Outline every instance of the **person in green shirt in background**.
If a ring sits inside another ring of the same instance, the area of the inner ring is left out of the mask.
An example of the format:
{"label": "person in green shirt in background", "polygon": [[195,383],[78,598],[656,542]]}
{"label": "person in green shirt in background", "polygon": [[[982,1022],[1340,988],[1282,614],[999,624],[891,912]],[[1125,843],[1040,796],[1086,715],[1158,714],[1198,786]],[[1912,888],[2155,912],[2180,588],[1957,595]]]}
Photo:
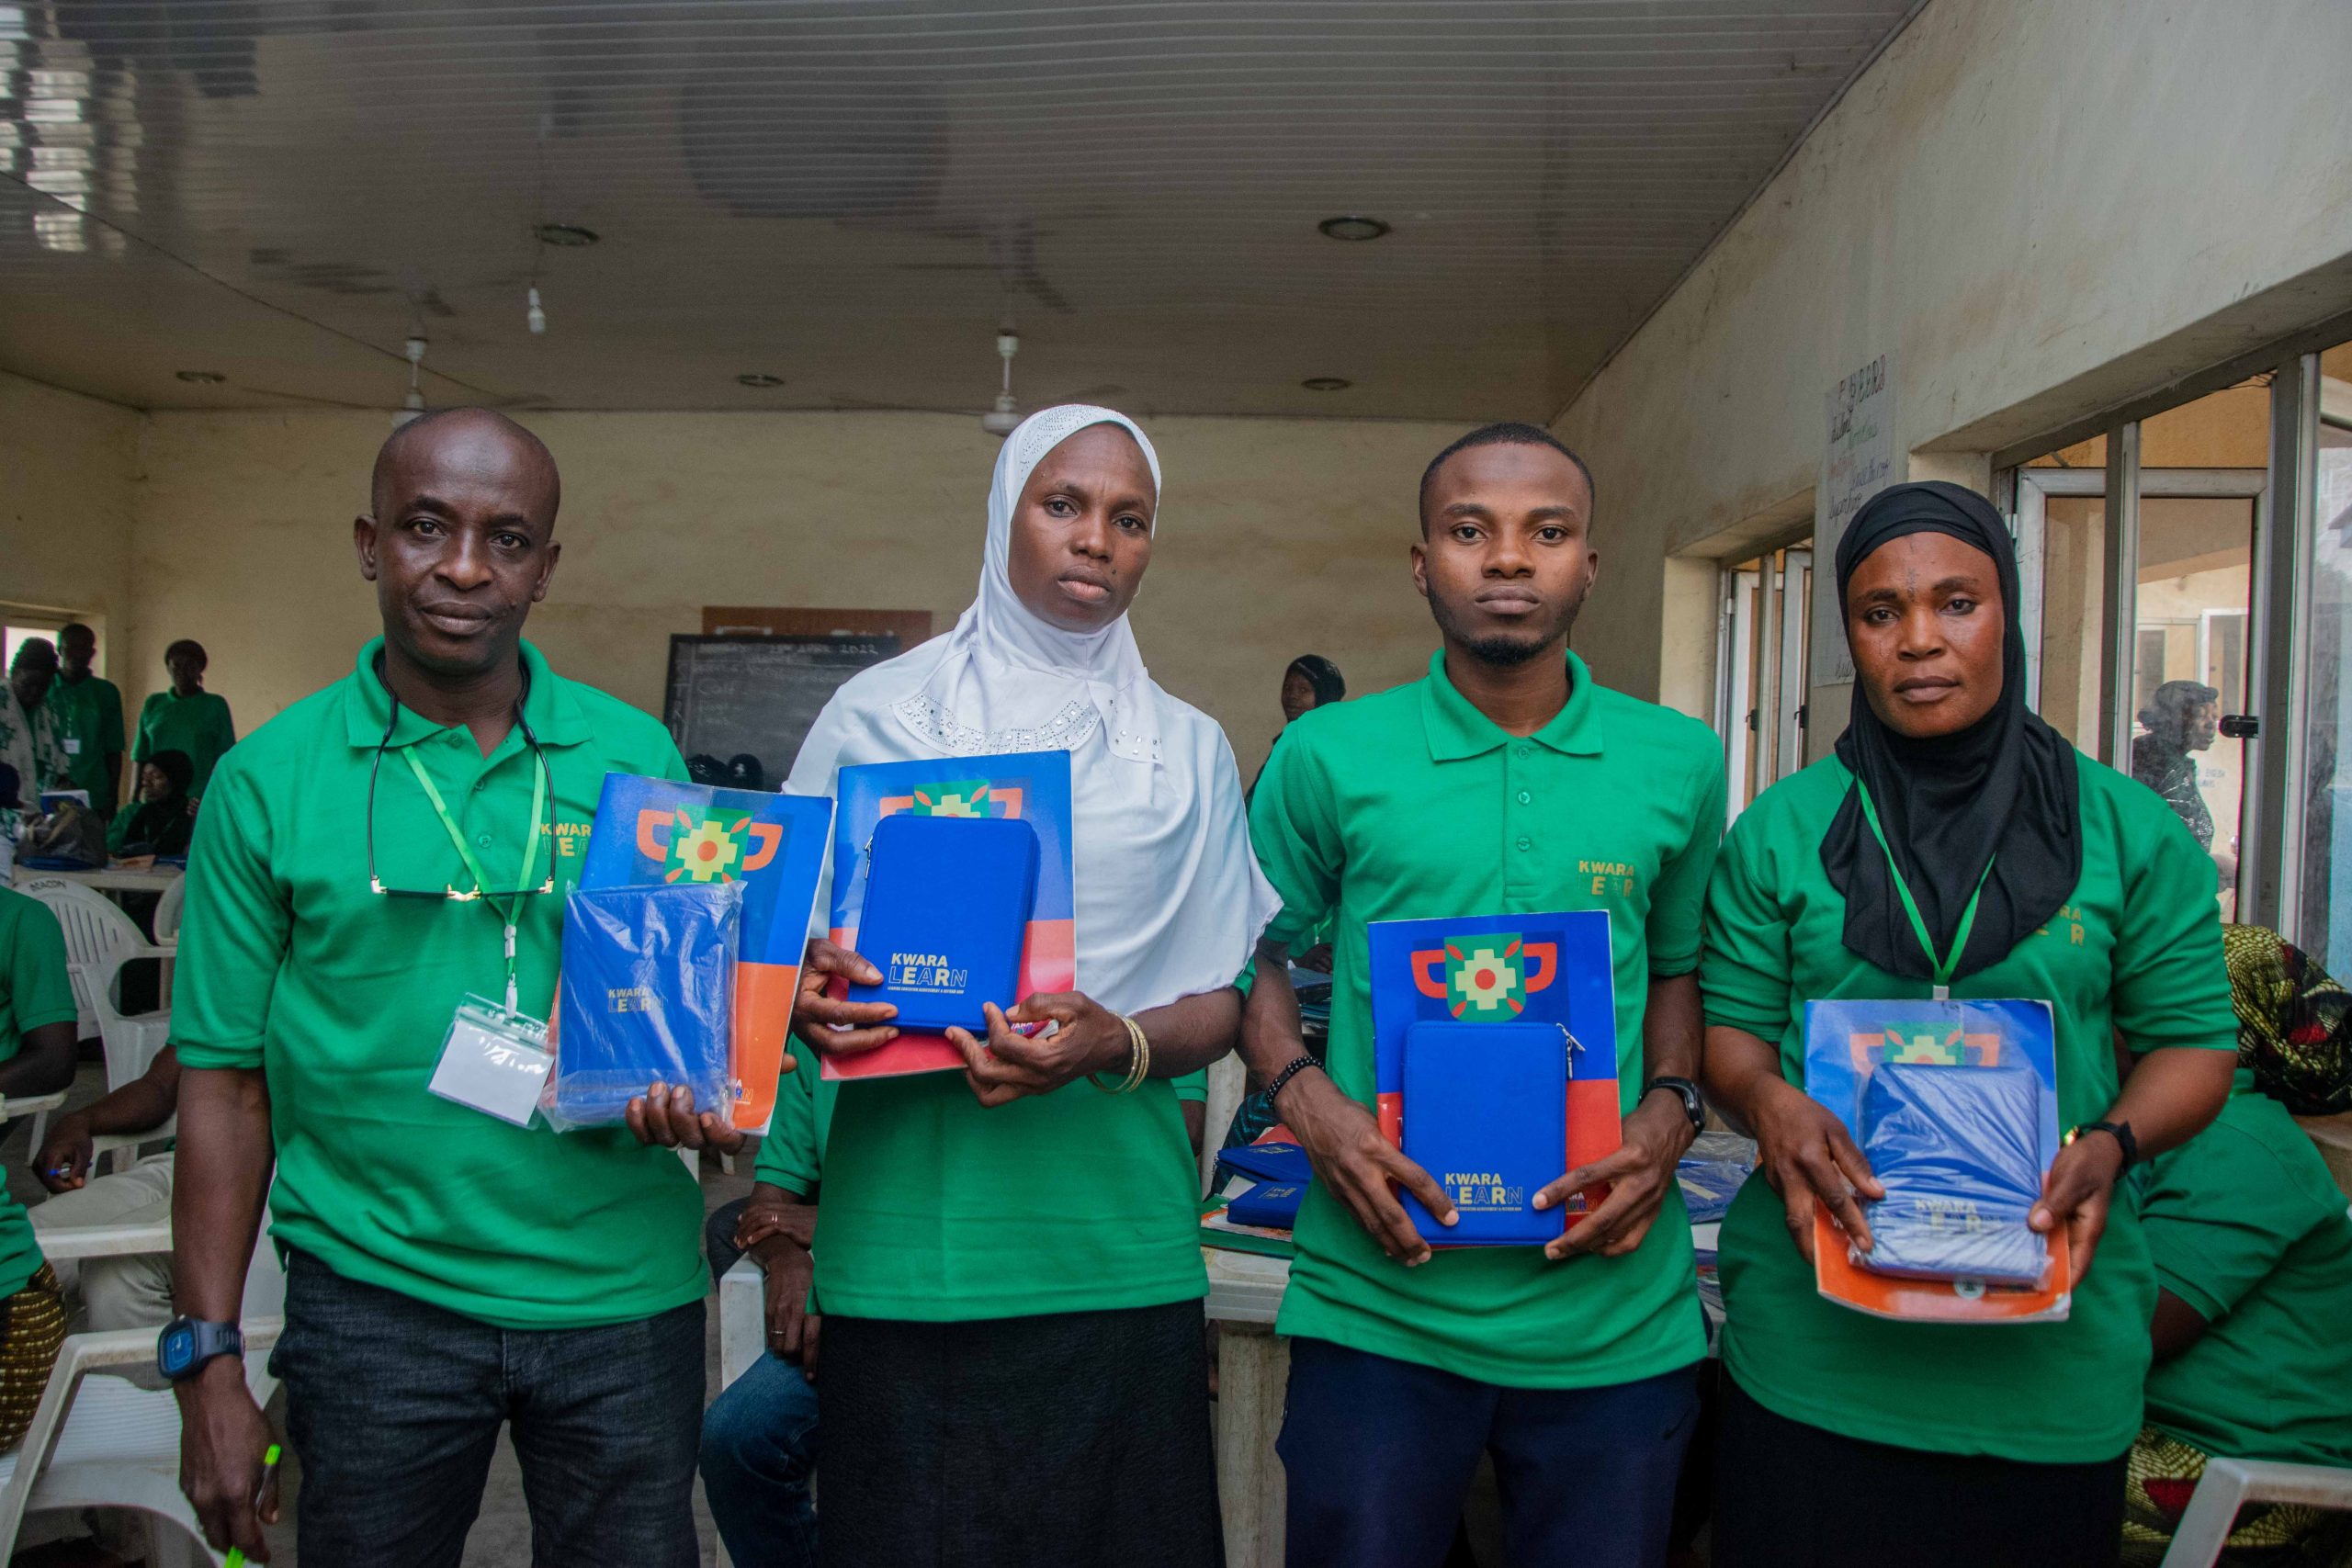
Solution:
{"label": "person in green shirt in background", "polygon": [[77,621],[61,627],[58,637],[61,670],[48,697],[58,743],[65,755],[68,784],[89,792],[92,808],[102,818],[111,818],[119,800],[125,736],[120,688],[93,672],[97,637],[89,626]]}
{"label": "person in green shirt in background", "polygon": [[768,1134],[760,1141],[752,1195],[715,1212],[705,1234],[715,1282],[741,1255],[753,1258],[764,1276],[766,1351],[715,1399],[704,1416],[699,1467],[715,1524],[736,1568],[811,1568],[817,1560],[818,1524],[810,1497],[819,1446],[818,1365],[821,1318],[811,1307],[812,1256],[824,1150],[840,1084],[821,1079],[814,1055],[797,1053],[798,1068],[781,1077]]}
{"label": "person in green shirt in background", "polygon": [[[1281,1452],[1288,1482],[1287,1560],[1293,1568],[1425,1568],[1444,1557],[1482,1453],[1494,1456],[1514,1562],[1652,1568],[1664,1559],[1679,1472],[1698,1414],[1696,1370],[1706,1349],[1689,1224],[1673,1175],[1698,1122],[1700,914],[1726,804],[1721,746],[1698,721],[1600,686],[1567,643],[1596,572],[1593,483],[1581,460],[1540,427],[1505,423],[1477,430],[1440,453],[1424,472],[1411,570],[1442,637],[1425,681],[1303,715],[1275,746],[1252,798],[1252,843],[1284,907],[1261,944],[1243,1027],[1247,1063],[1314,1164],[1278,1330],[1294,1337]],[[1383,1138],[1374,1118],[1367,922],[1581,909],[1609,913],[1623,1146],[1542,1189],[1539,1209],[1603,1181],[1610,1196],[1545,1247],[1475,1247],[1432,1252],[1398,1204],[1398,1186],[1448,1222],[1453,1211],[1436,1180]],[[1329,920],[1336,960],[1327,1067],[1306,1052],[1285,958]]]}
{"label": "person in green shirt in background", "polygon": [[[667,731],[643,712],[557,674],[520,633],[557,568],[558,474],[545,446],[503,414],[464,408],[413,420],[383,444],[353,540],[384,628],[343,679],[287,709],[221,761],[191,857],[173,1030],[182,1066],[174,1208],[175,1318],[164,1343],[196,1348],[162,1359],[182,1406],[182,1482],[210,1543],[264,1561],[276,1494],[255,1500],[271,1429],[249,1393],[232,1331],[266,1197],[288,1269],[284,1336],[274,1351],[302,1480],[300,1555],[343,1568],[457,1568],[503,1426],[510,1429],[533,1519],[533,1560],[591,1568],[693,1568],[698,1558],[690,1501],[704,1384],[704,1295],[698,1182],[660,1142],[738,1146],[742,1136],[662,1091],[629,1106],[630,1126],[556,1133],[478,1108],[497,1099],[435,1077],[465,1068],[513,1089],[519,1079],[481,1036],[453,1033],[455,1012],[471,995],[544,1020],[555,992],[564,905],[607,773],[686,777]],[[526,1122],[537,1081],[519,1077]]]}
{"label": "person in green shirt in background", "polygon": [[[52,1094],[71,1085],[77,1020],[62,929],[47,907],[25,895],[0,888],[0,1097]],[[39,1248],[27,1211],[0,1183],[0,1449],[15,1447],[32,1419],[65,1335],[67,1319],[61,1283]]]}
{"label": "person in green shirt in background", "polygon": [[18,797],[15,804],[0,806],[0,836],[12,850],[20,836],[25,818],[39,815],[40,792],[55,787],[65,775],[67,760],[54,732],[54,715],[46,699],[55,679],[59,661],[54,647],[44,637],[28,637],[19,646],[0,689],[0,762],[16,770]]}
{"label": "person in green shirt in background", "polygon": [[[2234,1040],[2211,861],[2163,800],[2126,776],[2080,755],[2026,706],[2018,569],[2007,525],[1984,499],[1958,486],[1934,482],[1891,486],[1860,508],[1837,547],[1838,601],[1856,673],[1852,714],[1835,754],[1771,786],[1734,824],[1710,890],[1703,964],[1708,1096],[1725,1118],[1758,1140],[1757,1176],[1741,1189],[1721,1230],[1725,1395],[1716,1467],[1716,1568],[1873,1568],[1897,1557],[1910,1568],[2078,1568],[2115,1561],[2122,1517],[2125,1453],[2139,1427],[2155,1281],[2133,1205],[2113,1196],[2131,1161],[2179,1146],[2213,1118],[2228,1093]],[[1875,1318],[1820,1296],[1811,1258],[1816,1198],[1864,1252],[1871,1246],[1867,1202],[1883,1192],[1842,1122],[1804,1091],[1805,1004],[1832,998],[1917,998],[1946,989],[1958,998],[2042,999],[2052,1009],[2060,1126],[2078,1131],[2055,1159],[2028,1223],[2039,1232],[2066,1229],[2074,1272],[2070,1316],[2052,1324],[1928,1325]],[[2112,1041],[2118,1033],[2136,1064],[2120,1088]]]}
{"label": "person in green shirt in background", "polygon": [[[2123,1549],[2129,1564],[2159,1563],[2211,1457],[2352,1468],[2352,1226],[2344,1192],[2290,1111],[2324,1111],[2333,1096],[2312,1094],[2312,1077],[2340,1048],[2352,999],[2305,957],[2265,929],[2233,925],[2224,934],[2241,1040],[2237,1077],[2220,1118],[2190,1142],[2132,1174],[2159,1289],[2150,1329],[2154,1362],[2146,1382],[2146,1424],[2131,1453]],[[2352,1558],[2352,1514],[2291,1504],[2248,1505],[2233,1526],[2223,1562],[2270,1568],[2335,1568]]]}
{"label": "person in green shirt in background", "polygon": [[237,740],[228,702],[201,686],[209,658],[200,644],[191,639],[180,639],[168,646],[164,659],[173,682],[169,689],[150,695],[142,707],[132,753],[134,761],[143,762],[160,750],[175,750],[187,754],[195,767],[192,793],[201,797],[220,758]]}

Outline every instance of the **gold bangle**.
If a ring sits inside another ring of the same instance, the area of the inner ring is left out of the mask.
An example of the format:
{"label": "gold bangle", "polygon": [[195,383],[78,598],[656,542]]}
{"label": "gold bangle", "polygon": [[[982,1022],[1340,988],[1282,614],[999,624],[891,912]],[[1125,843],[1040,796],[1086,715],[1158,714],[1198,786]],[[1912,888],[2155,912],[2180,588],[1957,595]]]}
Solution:
{"label": "gold bangle", "polygon": [[1129,1091],[1137,1081],[1137,1055],[1146,1048],[1139,1043],[1140,1032],[1133,1020],[1124,1015],[1119,1015],[1121,1022],[1127,1028],[1130,1043],[1130,1059],[1125,1075],[1117,1086],[1104,1084],[1096,1074],[1088,1074],[1088,1081],[1101,1091],[1112,1094],[1122,1094]]}
{"label": "gold bangle", "polygon": [[1148,1036],[1139,1022],[1131,1015],[1125,1019],[1134,1044],[1135,1055],[1128,1079],[1123,1087],[1122,1092],[1131,1092],[1141,1086],[1149,1077],[1150,1049]]}

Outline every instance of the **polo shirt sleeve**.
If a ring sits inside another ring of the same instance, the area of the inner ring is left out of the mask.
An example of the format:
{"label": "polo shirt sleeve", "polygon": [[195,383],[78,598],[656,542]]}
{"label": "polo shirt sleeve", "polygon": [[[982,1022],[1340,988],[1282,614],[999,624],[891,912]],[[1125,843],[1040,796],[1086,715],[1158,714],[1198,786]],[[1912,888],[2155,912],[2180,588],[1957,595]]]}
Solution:
{"label": "polo shirt sleeve", "polygon": [[1345,857],[1328,776],[1313,741],[1303,739],[1275,747],[1259,780],[1250,809],[1250,837],[1261,868],[1283,901],[1283,908],[1266,931],[1266,939],[1295,947],[1301,946],[1335,909]]}
{"label": "polo shirt sleeve", "polygon": [[[24,910],[15,921],[6,958],[8,999],[17,1029],[22,1033],[48,1024],[75,1020],[79,1013],[73,993],[62,931],[58,920],[44,905]],[[17,1040],[4,1042],[7,1052],[17,1049]]]}
{"label": "polo shirt sleeve", "polygon": [[1650,974],[1658,978],[1680,976],[1698,967],[1702,956],[1706,892],[1717,861],[1727,803],[1725,773],[1721,756],[1711,754],[1705,766],[1693,776],[1693,795],[1685,813],[1690,834],[1681,848],[1663,863],[1653,893],[1645,931]]}
{"label": "polo shirt sleeve", "polygon": [[2113,1021],[2134,1055],[2177,1046],[2233,1051],[2237,1049],[2237,1024],[2229,986],[2217,903],[2214,863],[2182,823],[2167,810],[2145,835],[2131,834],[2146,848],[2127,874],[2112,962],[2111,1002]]}
{"label": "polo shirt sleeve", "polygon": [[2317,1206],[2263,1145],[2227,1125],[2218,1124],[2159,1163],[2142,1206],[2142,1226],[2155,1265],[2159,1283],[2212,1322],[2229,1314],[2273,1272],[2293,1246],[2333,1213]]}
{"label": "polo shirt sleeve", "polygon": [[1791,1018],[1789,990],[1792,969],[1792,931],[1768,883],[1752,865],[1752,832],[1743,830],[1756,819],[1752,811],[1736,825],[1716,863],[1706,897],[1700,979],[1707,1024],[1739,1029],[1770,1043],[1780,1041]]}
{"label": "polo shirt sleeve", "polygon": [[820,1173],[820,1157],[816,1137],[814,1108],[814,1080],[820,1068],[816,1054],[803,1045],[793,1052],[799,1064],[796,1072],[781,1077],[769,1131],[761,1140],[754,1165],[755,1179],[806,1197],[817,1190]]}
{"label": "polo shirt sleeve", "polygon": [[1204,1103],[1207,1097],[1206,1068],[1201,1068],[1170,1080],[1176,1098],[1180,1102],[1188,1101]]}
{"label": "polo shirt sleeve", "polygon": [[291,925],[290,901],[269,867],[269,818],[258,786],[247,771],[226,762],[215,774],[190,852],[172,1032],[183,1066],[202,1068],[251,1068],[262,1066],[264,1036],[277,980],[288,951]]}
{"label": "polo shirt sleeve", "polygon": [[143,762],[149,759],[152,748],[151,728],[160,694],[149,696],[143,704],[133,740],[132,757],[134,761]]}

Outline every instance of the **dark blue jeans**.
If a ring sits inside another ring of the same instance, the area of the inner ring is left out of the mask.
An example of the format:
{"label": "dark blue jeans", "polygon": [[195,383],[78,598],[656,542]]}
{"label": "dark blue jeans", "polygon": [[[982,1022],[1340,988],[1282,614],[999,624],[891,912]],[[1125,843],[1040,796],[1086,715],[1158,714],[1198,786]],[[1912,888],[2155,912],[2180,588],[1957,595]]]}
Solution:
{"label": "dark blue jeans", "polygon": [[736,1568],[811,1568],[817,1560],[817,1521],[809,1495],[818,1450],[818,1395],[798,1367],[765,1353],[712,1403],[704,1416],[700,1464],[708,1506]]}
{"label": "dark blue jeans", "polygon": [[290,1254],[285,1328],[271,1364],[287,1387],[288,1437],[300,1466],[297,1551],[314,1568],[458,1568],[502,1426],[509,1422],[532,1524],[534,1568],[695,1568],[700,1557],[690,1501],[704,1391],[704,1304],[698,1301],[644,1320],[582,1329],[506,1331],[395,1292],[343,1279],[306,1253]]}
{"label": "dark blue jeans", "polygon": [[1432,1568],[1445,1559],[1482,1451],[1495,1458],[1508,1557],[1513,1568],[1657,1568],[1665,1560],[1678,1476],[1699,1410],[1694,1367],[1630,1383],[1574,1390],[1506,1388],[1312,1338],[1293,1340],[1286,1414],[1278,1447],[1287,1475],[1286,1558],[1289,1568]]}

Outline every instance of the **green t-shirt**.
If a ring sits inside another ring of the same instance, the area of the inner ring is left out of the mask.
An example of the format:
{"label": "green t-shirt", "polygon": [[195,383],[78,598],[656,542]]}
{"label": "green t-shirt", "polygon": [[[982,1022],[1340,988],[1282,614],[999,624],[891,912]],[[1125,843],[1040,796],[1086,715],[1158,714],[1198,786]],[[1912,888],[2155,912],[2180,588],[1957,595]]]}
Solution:
{"label": "green t-shirt", "polygon": [[781,1076],[768,1133],[761,1139],[755,1160],[755,1179],[809,1198],[817,1193],[821,1179],[824,1155],[840,1083],[821,1079],[820,1056],[797,1040],[793,1046],[797,1070]]}
{"label": "green t-shirt", "polygon": [[2158,1282],[2205,1317],[2210,1326],[2186,1351],[2152,1368],[2145,1387],[2148,1423],[2217,1457],[2352,1467],[2352,1226],[2345,1200],[2313,1144],[2280,1105],[2255,1091],[2242,1071],[2239,1089],[2213,1124],[2188,1144],[2157,1157],[2146,1168],[2140,1210]]}
{"label": "green t-shirt", "polygon": [[[191,853],[173,1033],[187,1068],[263,1067],[267,1077],[277,1158],[273,1235],[342,1274],[500,1326],[550,1329],[638,1320],[703,1296],[699,1189],[673,1151],[640,1145],[620,1126],[558,1134],[540,1124],[524,1130],[427,1091],[455,1009],[468,995],[503,996],[503,921],[490,902],[378,896],[369,889],[369,776],[391,710],[374,666],[381,639],[363,648],[352,675],[289,707],[223,759]],[[541,838],[539,867],[554,866],[557,892],[524,898],[518,938],[520,1006],[547,1018],[559,968],[563,897],[574,882],[607,772],[685,778],[682,758],[659,723],[614,698],[556,675],[527,642],[526,716],[553,776],[552,823],[529,821],[537,764],[518,726],[485,759],[464,726],[442,728],[403,706],[374,791],[376,867],[386,887],[425,890],[474,885],[401,752],[422,761],[496,889],[513,886],[529,832]]]}
{"label": "green t-shirt", "polygon": [[150,695],[142,707],[132,754],[134,761],[143,762],[156,752],[175,750],[186,753],[194,764],[190,794],[202,795],[219,761],[237,741],[228,703],[216,694],[200,691],[186,698],[168,689]]}
{"label": "green t-shirt", "polygon": [[[1368,1107],[1374,1100],[1367,921],[1602,908],[1611,918],[1621,1107],[1633,1110],[1644,1077],[1643,1023],[1651,978],[1688,974],[1699,961],[1702,897],[1724,814],[1724,776],[1718,740],[1697,721],[1596,685],[1580,659],[1567,655],[1573,694],[1562,712],[1532,737],[1517,739],[1487,719],[1451,685],[1439,653],[1426,680],[1303,716],[1274,750],[1252,797],[1251,835],[1261,866],[1285,904],[1269,934],[1294,946],[1330,919],[1335,971],[1327,1066],[1336,1085]],[[1295,1233],[1297,1253],[1277,1327],[1508,1387],[1584,1387],[1631,1382],[1696,1362],[1705,1352],[1689,1224],[1678,1192],[1671,1193],[1641,1247],[1623,1258],[1547,1261],[1535,1247],[1449,1248],[1412,1270],[1389,1259],[1320,1183],[1310,1188]]]}
{"label": "green t-shirt", "polygon": [[[23,1033],[45,1025],[77,1018],[62,929],[53,914],[37,899],[0,888],[0,1062],[12,1058],[20,1053]],[[0,1184],[0,1297],[20,1291],[43,1263],[26,1211]]]}
{"label": "green t-shirt", "polygon": [[106,813],[117,797],[118,779],[107,771],[107,757],[122,755],[126,747],[120,691],[112,682],[92,675],[77,682],[67,682],[62,676],[53,682],[43,705],[52,710],[52,729],[64,754],[67,773],[74,785],[90,792],[94,808]]}
{"label": "green t-shirt", "polygon": [[[1782,1201],[1760,1179],[1745,1184],[1722,1225],[1719,1259],[1728,1317],[1722,1343],[1725,1366],[1754,1398],[1786,1417],[1866,1440],[1926,1450],[2053,1463],[2106,1461],[2125,1450],[2139,1431],[2154,1284],[2145,1240],[2128,1201],[2114,1203],[2103,1241],[2063,1324],[1934,1326],[1877,1319],[1825,1300],[1786,1231]],[[2137,1054],[2174,1045],[2234,1051],[2236,1027],[2223,964],[2211,863],[2160,797],[2110,768],[2079,758],[2082,876],[2067,905],[1999,963],[1954,983],[1955,998],[2046,999],[2053,1009],[2060,1126],[2098,1120],[2118,1095],[2113,1031]],[[1709,1023],[1739,1029],[1778,1046],[1784,1078],[1804,1082],[1804,1006],[1809,999],[1927,998],[1929,983],[1881,971],[1843,946],[1845,900],[1828,882],[1819,848],[1852,778],[1833,757],[1769,788],[1734,824],[1710,890],[1702,980]]]}

